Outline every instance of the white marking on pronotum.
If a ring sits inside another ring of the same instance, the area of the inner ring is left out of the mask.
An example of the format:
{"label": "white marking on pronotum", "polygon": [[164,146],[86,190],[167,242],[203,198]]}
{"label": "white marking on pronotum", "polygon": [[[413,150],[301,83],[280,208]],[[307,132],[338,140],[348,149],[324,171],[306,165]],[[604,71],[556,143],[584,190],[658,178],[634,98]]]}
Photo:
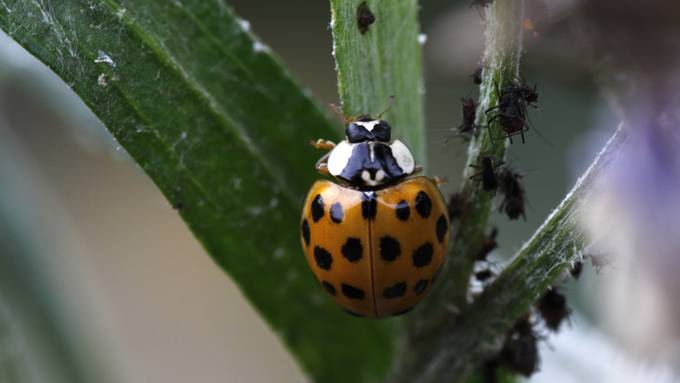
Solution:
{"label": "white marking on pronotum", "polygon": [[375,178],[371,178],[370,173],[370,172],[366,170],[362,170],[361,177],[365,184],[371,186],[375,186],[382,183],[383,180],[386,174],[382,169],[378,169],[375,174]]}
{"label": "white marking on pronotum", "polygon": [[422,34],[419,34],[418,39],[419,44],[424,45],[427,41],[427,36],[428,35],[420,33]]}
{"label": "white marking on pronotum", "polygon": [[390,147],[393,155],[398,165],[402,170],[406,174],[410,174],[414,172],[415,166],[415,161],[409,149],[404,143],[399,140],[394,140]]}
{"label": "white marking on pronotum", "polygon": [[331,152],[327,162],[329,173],[334,176],[337,176],[341,174],[348,162],[352,154],[354,148],[354,144],[351,144],[346,141],[341,141]]}
{"label": "white marking on pronotum", "polygon": [[377,124],[380,123],[380,120],[371,120],[373,121],[368,121],[364,122],[360,121],[357,121],[354,123],[360,126],[363,126],[366,130],[371,131],[372,131]]}

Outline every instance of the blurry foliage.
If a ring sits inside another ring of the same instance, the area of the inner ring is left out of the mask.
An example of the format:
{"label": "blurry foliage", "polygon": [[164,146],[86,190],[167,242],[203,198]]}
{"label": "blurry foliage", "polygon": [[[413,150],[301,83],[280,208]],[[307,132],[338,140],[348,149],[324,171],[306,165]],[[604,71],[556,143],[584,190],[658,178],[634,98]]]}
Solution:
{"label": "blurry foliage", "polygon": [[348,316],[327,300],[310,275],[300,251],[298,234],[299,208],[307,188],[316,176],[312,166],[319,154],[305,143],[318,136],[336,140],[341,130],[332,123],[287,72],[266,45],[250,33],[248,23],[236,17],[222,1],[193,1],[174,2],[156,1],[88,1],[46,2],[4,1],[0,6],[0,27],[58,74],[84,101],[105,124],[117,140],[154,181],[208,251],[231,276],[284,341],[309,374],[320,382],[370,381],[384,374],[389,364],[392,341],[389,322],[362,321]]}
{"label": "blurry foliage", "polygon": [[[43,198],[30,199],[40,195],[41,189],[27,180],[31,176],[24,163],[14,163],[18,159],[15,153],[14,142],[3,129],[0,122],[0,177],[3,181],[0,194],[0,382],[22,383],[48,381],[58,383],[90,381],[93,377],[91,367],[95,365],[94,357],[86,361],[77,340],[68,331],[63,313],[69,309],[61,296],[64,284],[57,281],[46,261],[46,254],[53,255],[59,251],[59,246],[40,230],[40,218],[44,218],[49,213],[38,208],[45,207]],[[96,375],[100,382],[107,382],[102,370]]]}

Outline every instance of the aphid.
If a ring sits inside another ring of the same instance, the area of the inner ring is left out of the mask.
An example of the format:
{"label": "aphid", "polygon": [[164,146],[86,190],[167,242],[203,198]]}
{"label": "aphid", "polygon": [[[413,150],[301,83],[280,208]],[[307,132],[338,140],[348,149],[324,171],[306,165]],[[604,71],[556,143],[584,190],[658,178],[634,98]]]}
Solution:
{"label": "aphid", "polygon": [[527,110],[529,106],[535,107],[538,100],[538,94],[535,86],[531,88],[523,82],[508,85],[496,92],[499,94],[499,100],[497,105],[486,110],[488,120],[488,124],[498,120],[500,127],[506,134],[505,138],[509,139],[512,144],[512,137],[516,135],[520,135],[524,144],[525,140],[524,134],[529,128]]}
{"label": "aphid", "polygon": [[357,25],[359,30],[361,34],[365,34],[368,32],[370,25],[376,21],[375,15],[373,14],[368,6],[366,1],[362,1],[357,8]]}
{"label": "aphid", "polygon": [[505,367],[512,372],[518,373],[526,377],[529,377],[538,370],[540,359],[538,349],[538,338],[528,317],[525,317],[516,323],[512,329],[507,335],[504,346],[501,352],[501,359]]}
{"label": "aphid", "polygon": [[450,223],[445,202],[435,182],[429,178],[415,175],[420,169],[415,163],[410,151],[401,141],[391,139],[391,126],[379,118],[362,117],[358,119],[347,118],[346,139],[336,145],[324,140],[315,141],[315,147],[332,150],[317,162],[317,171],[335,177],[334,181],[324,180],[318,181],[311,187],[304,204],[300,229],[302,246],[310,268],[323,287],[342,308],[354,315],[374,317],[404,314],[418,303],[429,289],[446,256]]}
{"label": "aphid", "polygon": [[176,200],[172,205],[173,209],[177,210],[178,211],[182,211],[184,207],[184,203],[180,200]]}
{"label": "aphid", "polygon": [[480,282],[485,282],[492,278],[494,275],[493,271],[490,269],[486,268],[481,270],[474,273],[475,279],[479,281]]}
{"label": "aphid", "polygon": [[493,250],[497,248],[498,244],[496,239],[498,232],[497,228],[493,227],[491,231],[488,236],[485,237],[479,250],[475,258],[476,261],[486,261],[488,256]]}
{"label": "aphid", "polygon": [[464,212],[466,203],[465,198],[461,192],[457,192],[450,195],[448,205],[448,211],[450,219],[453,221],[461,218]]}
{"label": "aphid", "polygon": [[499,362],[497,358],[486,361],[481,368],[481,383],[497,383],[498,381],[497,370],[499,366]]}
{"label": "aphid", "polygon": [[483,66],[481,65],[479,65],[476,69],[471,76],[473,80],[473,83],[477,85],[481,85],[482,81]]}
{"label": "aphid", "polygon": [[494,192],[498,188],[499,184],[498,177],[496,173],[496,168],[502,165],[502,162],[496,164],[492,156],[484,156],[479,159],[479,165],[469,165],[475,168],[480,172],[472,176],[473,179],[481,179],[482,187],[484,191]]}
{"label": "aphid", "polygon": [[522,176],[506,166],[500,173],[498,176],[499,180],[499,188],[503,195],[503,200],[501,204],[500,209],[505,212],[509,219],[514,220],[518,219],[521,216],[525,217],[525,192],[522,181]]}
{"label": "aphid", "polygon": [[578,279],[582,273],[584,264],[583,261],[580,260],[575,262],[573,266],[570,270],[570,274],[574,279]]}
{"label": "aphid", "polygon": [[457,129],[459,134],[470,134],[474,133],[477,127],[475,123],[476,115],[476,109],[478,105],[473,98],[461,98],[462,104],[462,114],[463,120],[461,124]]}
{"label": "aphid", "polygon": [[566,297],[556,288],[549,288],[537,302],[536,307],[546,325],[547,328],[556,333],[565,319],[567,319],[571,312],[568,306]]}
{"label": "aphid", "polygon": [[512,91],[517,92],[527,105],[535,108],[538,101],[538,97],[537,86],[536,84],[532,87],[527,84],[522,80],[519,84],[515,84],[511,85]]}

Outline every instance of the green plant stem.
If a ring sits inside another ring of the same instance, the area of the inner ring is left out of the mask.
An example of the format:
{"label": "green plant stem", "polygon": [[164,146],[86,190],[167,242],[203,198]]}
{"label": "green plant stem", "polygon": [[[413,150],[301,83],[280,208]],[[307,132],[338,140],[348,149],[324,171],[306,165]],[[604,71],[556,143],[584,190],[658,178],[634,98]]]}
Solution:
{"label": "green plant stem", "polygon": [[430,332],[450,320],[452,314],[451,310],[458,311],[465,305],[468,285],[475,257],[483,240],[491,212],[494,194],[483,190],[478,179],[471,178],[479,171],[475,169],[481,157],[492,156],[499,163],[504,157],[507,141],[497,137],[504,137],[505,133],[497,123],[487,124],[486,110],[498,104],[498,88],[518,78],[520,57],[522,52],[524,1],[497,0],[490,6],[486,18],[486,46],[484,56],[483,72],[477,116],[478,133],[472,139],[469,146],[468,160],[463,175],[462,194],[467,202],[461,221],[453,222],[452,229],[455,234],[450,245],[449,257],[438,283],[428,298],[413,314],[410,319],[410,343],[416,343]]}
{"label": "green plant stem", "polygon": [[[354,116],[363,114],[378,115],[388,104],[391,95],[395,97],[391,109],[382,117],[391,122],[393,129],[393,136],[404,140],[412,150],[416,159],[421,165],[425,165],[425,142],[423,104],[422,56],[419,41],[418,2],[414,0],[331,0],[332,20],[331,24],[334,42],[334,54],[338,79],[338,88],[344,111],[347,115]],[[375,18],[374,22],[368,26],[365,33],[361,33],[357,24],[357,10],[360,4],[364,2]]]}
{"label": "green plant stem", "polygon": [[517,253],[510,264],[484,292],[458,316],[443,325],[416,344],[392,381],[397,382],[464,382],[469,375],[482,362],[500,348],[504,334],[524,314],[540,295],[565,272],[589,245],[589,241],[580,224],[580,220],[594,187],[626,141],[625,131],[620,127],[598,155],[592,164],[564,199],[532,237]]}

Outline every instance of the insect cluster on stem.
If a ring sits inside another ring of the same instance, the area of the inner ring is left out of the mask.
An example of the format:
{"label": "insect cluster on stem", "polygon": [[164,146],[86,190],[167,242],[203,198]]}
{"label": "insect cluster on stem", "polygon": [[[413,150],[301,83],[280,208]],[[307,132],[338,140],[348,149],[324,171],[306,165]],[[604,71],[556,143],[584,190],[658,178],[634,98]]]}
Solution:
{"label": "insect cluster on stem", "polygon": [[[486,110],[487,122],[490,125],[497,121],[500,127],[504,131],[505,135],[502,139],[508,138],[512,144],[512,136],[520,135],[522,139],[522,144],[526,142],[524,134],[529,129],[528,110],[529,107],[537,107],[538,97],[537,88],[536,84],[532,87],[521,81],[514,82],[501,88],[496,83],[496,92],[498,95],[498,104]],[[498,137],[492,137],[492,139],[498,139]]]}
{"label": "insect cluster on stem", "polygon": [[479,165],[470,165],[479,172],[471,176],[472,179],[480,181],[483,191],[495,193],[499,189],[503,198],[499,209],[504,212],[510,220],[517,220],[520,216],[525,217],[525,203],[526,197],[521,175],[508,166],[503,166],[503,162],[496,161],[492,156],[483,156],[479,158]]}

